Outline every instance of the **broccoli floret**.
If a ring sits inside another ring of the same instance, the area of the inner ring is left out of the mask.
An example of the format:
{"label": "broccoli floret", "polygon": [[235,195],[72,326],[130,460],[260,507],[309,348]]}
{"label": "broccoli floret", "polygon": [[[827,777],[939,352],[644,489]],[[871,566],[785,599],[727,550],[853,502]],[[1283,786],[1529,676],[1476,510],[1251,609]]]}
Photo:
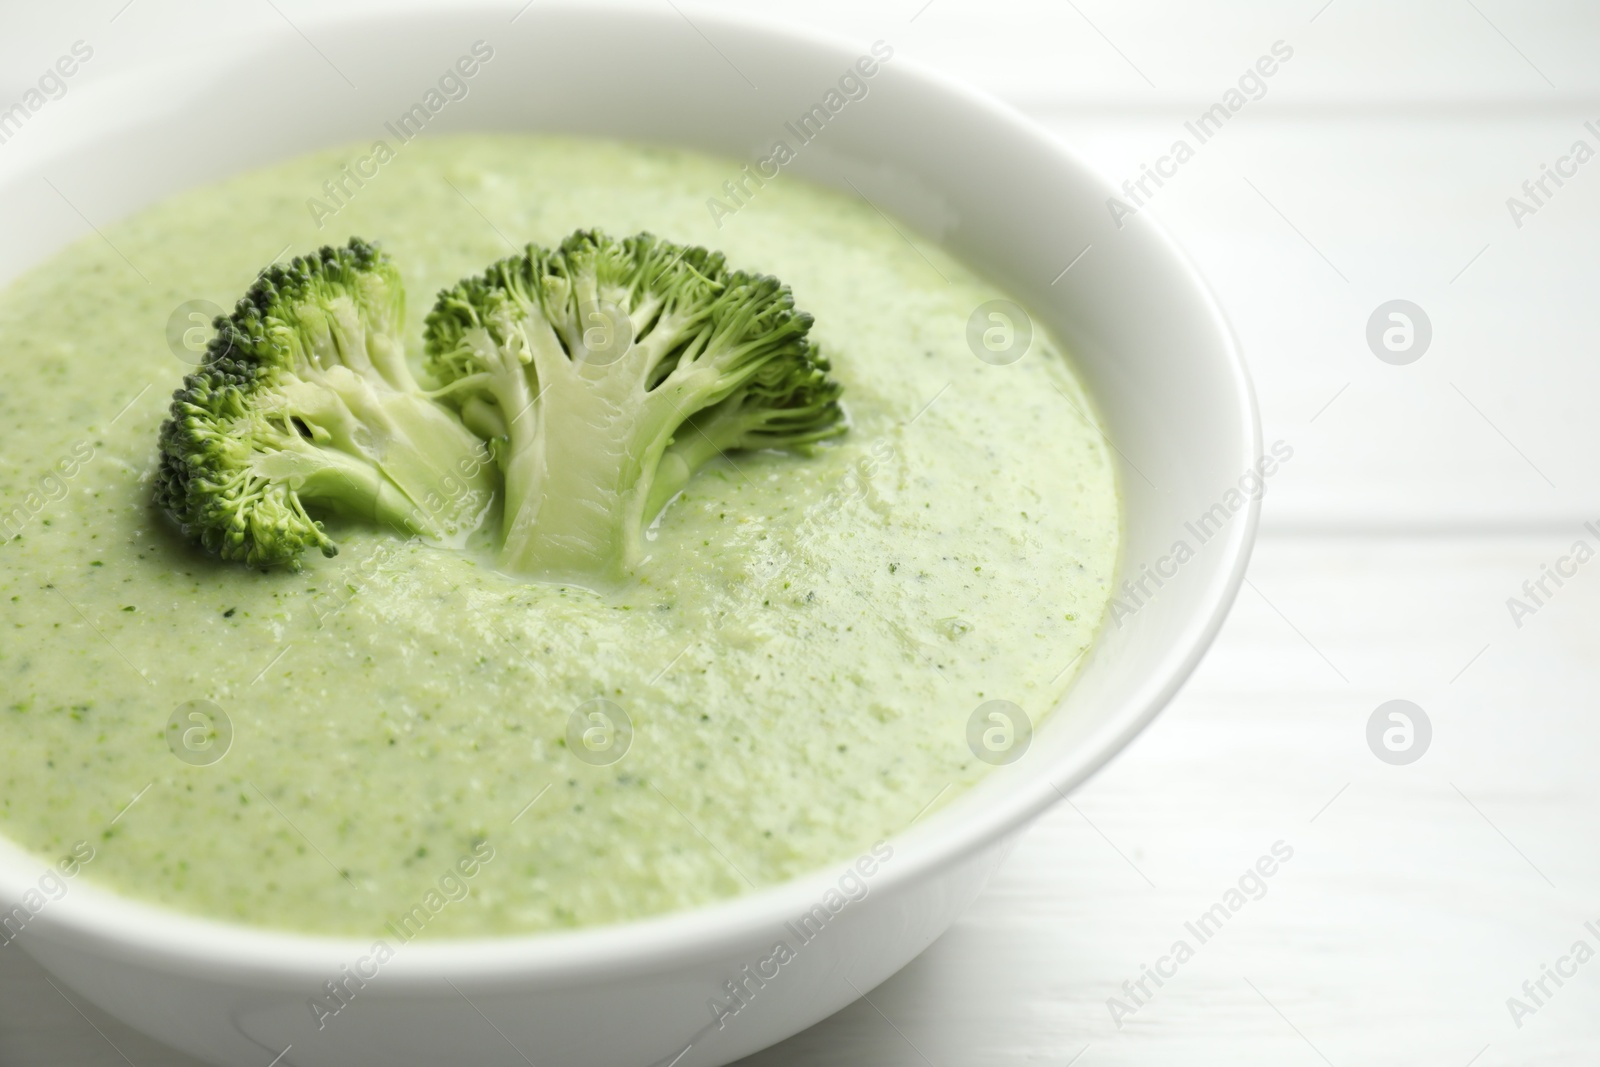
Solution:
{"label": "broccoli floret", "polygon": [[839,385],[808,335],[813,317],[796,309],[789,288],[774,278],[730,269],[721,254],[641,234],[618,241],[596,231],[578,231],[553,251],[534,246],[441,293],[426,325],[426,363],[469,426],[496,441],[504,483],[502,563],[510,569],[547,578],[616,581],[634,569],[643,555],[643,531],[699,466],[734,449],[797,449],[845,432]]}
{"label": "broccoli floret", "polygon": [[421,388],[406,363],[403,340],[404,296],[400,275],[382,251],[354,237],[345,248],[328,248],[263,272],[230,316],[219,316],[203,362],[178,388],[161,434],[156,501],[190,535],[226,560],[294,566],[310,547],[330,556],[337,550],[314,515],[323,513],[384,524],[415,534],[459,545],[481,521],[493,496],[496,475],[485,445],[456,415]]}

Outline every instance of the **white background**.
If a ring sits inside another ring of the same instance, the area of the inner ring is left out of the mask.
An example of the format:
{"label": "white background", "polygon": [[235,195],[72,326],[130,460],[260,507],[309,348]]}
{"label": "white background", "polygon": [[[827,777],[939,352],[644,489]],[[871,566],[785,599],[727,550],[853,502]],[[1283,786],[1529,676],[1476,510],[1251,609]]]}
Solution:
{"label": "white background", "polygon": [[[1250,579],[1214,650],[1170,709],[1116,761],[1029,833],[978,905],[926,954],[871,995],[747,1067],[1208,1064],[1428,1064],[1443,1067],[1600,1063],[1600,961],[1592,962],[1517,1028],[1505,1001],[1571,946],[1600,915],[1598,562],[1587,565],[1519,629],[1505,602],[1571,546],[1600,515],[1595,422],[1600,161],[1591,162],[1518,228],[1505,202],[1580,137],[1600,149],[1584,120],[1600,120],[1600,6],[1487,0],[1257,2],[946,0],[737,4],[866,42],[876,39],[1010,101],[1119,182],[1155,159],[1276,40],[1295,55],[1159,194],[1151,207],[1195,257],[1233,319],[1256,379],[1268,443],[1283,439],[1295,456],[1271,482]],[[352,4],[251,0],[228,5],[98,0],[92,3],[0,7],[0,101],[9,102],[77,38],[96,48],[74,85],[152,63],[179,64],[228,32],[301,34],[313,50],[319,23]],[[194,1065],[61,994],[15,949],[0,952],[0,1066]],[[1280,839],[1295,850],[1267,887],[1119,1029],[1106,1006],[1198,916]],[[1368,315],[1395,297],[1419,303],[1433,323],[1432,347],[1408,367],[1380,363],[1364,341]],[[1394,697],[1419,703],[1433,722],[1432,747],[1409,767],[1381,763],[1365,744],[1367,717]]]}

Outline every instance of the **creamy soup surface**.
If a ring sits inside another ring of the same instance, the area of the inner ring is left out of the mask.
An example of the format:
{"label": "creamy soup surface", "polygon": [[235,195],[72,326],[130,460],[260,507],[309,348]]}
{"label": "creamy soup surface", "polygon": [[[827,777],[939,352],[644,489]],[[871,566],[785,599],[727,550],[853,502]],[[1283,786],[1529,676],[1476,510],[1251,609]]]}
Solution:
{"label": "creamy soup surface", "polygon": [[[1119,546],[1119,500],[1105,443],[1063,348],[1037,325],[1026,356],[1006,366],[976,359],[967,335],[974,309],[1005,294],[871,206],[784,174],[720,221],[706,207],[738,165],[690,153],[574,139],[483,135],[409,142],[337,207],[322,188],[371,146],[318,153],[183,193],[80,240],[0,292],[0,834],[51,863],[84,841],[94,854],[76,877],[191,914],[314,933],[366,935],[397,928],[435,938],[546,930],[643,917],[748,892],[866,851],[993,769],[969,747],[969,719],[986,701],[1012,701],[1036,724],[1059,699],[1102,620]],[[184,542],[150,505],[157,430],[186,367],[166,341],[173,308],[196,299],[230,309],[264,264],[358,235],[382,244],[405,276],[413,357],[435,292],[529,241],[552,244],[581,226],[719,247],[733,264],[788,281],[844,387],[851,431],[813,456],[738,453],[701,471],[655,526],[637,581],[613,593],[531,582],[499,572],[488,558],[329,521],[342,552],[291,573],[218,562]]]}

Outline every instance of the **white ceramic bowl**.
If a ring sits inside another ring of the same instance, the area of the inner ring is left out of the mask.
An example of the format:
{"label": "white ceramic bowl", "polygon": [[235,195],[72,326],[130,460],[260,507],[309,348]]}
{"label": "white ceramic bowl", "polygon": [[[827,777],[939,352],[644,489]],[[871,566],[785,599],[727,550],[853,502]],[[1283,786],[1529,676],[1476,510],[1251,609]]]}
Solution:
{"label": "white ceramic bowl", "polygon": [[[1119,460],[1126,526],[1124,574],[1136,579],[1184,539],[1195,550],[1133,614],[1108,625],[1068,697],[1042,726],[1025,756],[896,839],[867,896],[842,910],[719,1028],[708,1005],[768,954],[788,923],[817,905],[844,866],[732,901],[642,922],[562,934],[409,944],[320,1032],[307,999],[370,949],[370,942],[281,934],[209,922],[131,902],[80,883],[36,916],[18,943],[75,991],[131,1025],[208,1062],[263,1067],[290,1044],[282,1065],[343,1067],[534,1062],[544,1067],[724,1064],[782,1039],[836,1011],[898,970],[939,936],[972,900],[1029,821],[1100,767],[1154,716],[1187,676],[1216,632],[1240,584],[1257,521],[1258,497],[1229,497],[1260,456],[1259,428],[1246,371],[1222,312],[1175,245],[1142,214],[1117,230],[1105,205],[1112,189],[1060,144],[998,103],[897,56],[872,78],[869,98],[855,104],[788,168],[824,185],[858,189],[906,228],[938,241],[1003,286],[1066,340],[1102,412]],[[117,217],[179,189],[319,147],[372,138],[475,39],[495,47],[494,68],[442,116],[438,128],[560,131],[662,142],[753,161],[765,155],[784,120],[805,112],[868,47],[690,8],[605,9],[540,1],[511,23],[504,9],[388,15],[317,28],[317,42],[361,88],[349,92],[294,33],[232,42],[179,68],[83,89],[59,104],[59,121],[7,146],[0,167],[0,278],[8,278],[82,233],[40,178],[70,173],[78,206],[98,221]],[[39,878],[41,863],[0,840],[0,899],[15,900]],[[1186,524],[1220,503],[1231,516],[1203,545]]]}

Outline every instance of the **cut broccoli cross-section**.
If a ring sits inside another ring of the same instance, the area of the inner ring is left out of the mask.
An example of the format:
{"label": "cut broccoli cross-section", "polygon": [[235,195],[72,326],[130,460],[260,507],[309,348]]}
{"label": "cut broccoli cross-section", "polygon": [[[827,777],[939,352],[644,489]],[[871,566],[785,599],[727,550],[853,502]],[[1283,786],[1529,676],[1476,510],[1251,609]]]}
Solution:
{"label": "cut broccoli cross-section", "polygon": [[407,365],[403,344],[404,292],[398,272],[380,249],[354,238],[344,248],[329,248],[263,272],[230,316],[220,317],[202,365],[184,379],[161,431],[157,500],[185,532],[225,559],[257,564],[295,564],[305,550],[336,551],[317,514],[366,520],[448,543],[460,543],[480,523],[492,499],[496,477],[485,443],[451,410],[423,391]]}
{"label": "cut broccoli cross-section", "polygon": [[773,277],[729,269],[721,253],[674,244],[644,233],[618,241],[596,231],[578,231],[552,251],[534,246],[441,293],[426,325],[426,363],[467,424],[495,440],[504,483],[502,559],[507,568],[547,578],[614,582],[632,571],[643,556],[643,530],[698,469],[717,455],[739,449],[803,449],[846,430],[839,385],[808,335],[813,318],[795,308],[790,289]]}

